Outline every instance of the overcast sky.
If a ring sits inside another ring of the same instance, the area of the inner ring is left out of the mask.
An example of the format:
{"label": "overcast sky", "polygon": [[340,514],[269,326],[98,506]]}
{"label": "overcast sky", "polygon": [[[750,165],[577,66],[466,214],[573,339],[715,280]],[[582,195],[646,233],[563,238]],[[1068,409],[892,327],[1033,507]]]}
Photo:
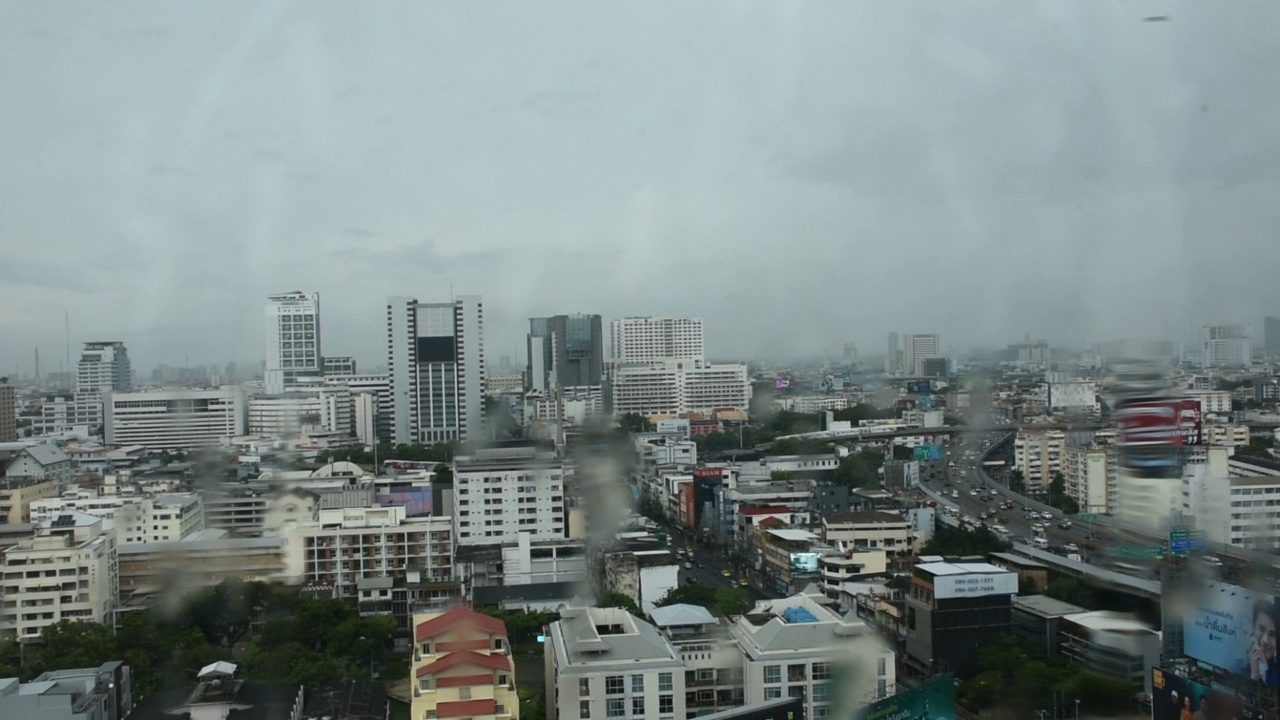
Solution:
{"label": "overcast sky", "polygon": [[432,302],[463,293],[484,295],[489,356],[521,355],[527,316],[575,312],[703,315],[712,355],[747,358],[831,351],[855,340],[865,355],[883,353],[886,332],[939,332],[952,348],[1014,342],[1027,332],[1059,344],[1128,336],[1182,338],[1203,321],[1247,321],[1260,337],[1262,315],[1280,312],[1280,163],[1279,3],[1271,2],[757,2],[320,2],[41,2],[0,3],[0,372],[29,371],[38,345],[48,372],[64,357],[64,312],[70,312],[72,340],[124,339],[138,365],[260,360],[266,294],[297,289],[321,292],[326,354],[354,354],[366,365],[385,361],[385,298],[405,294]]}

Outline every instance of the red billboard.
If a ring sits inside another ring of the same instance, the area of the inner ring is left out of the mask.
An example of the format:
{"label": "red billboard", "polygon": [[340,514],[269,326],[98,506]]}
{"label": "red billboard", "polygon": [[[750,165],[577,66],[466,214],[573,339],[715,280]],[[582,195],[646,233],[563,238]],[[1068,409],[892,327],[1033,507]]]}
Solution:
{"label": "red billboard", "polygon": [[722,478],[724,473],[723,468],[695,468],[692,473],[695,478]]}
{"label": "red billboard", "polygon": [[1122,445],[1183,445],[1183,433],[1180,421],[1182,410],[1182,402],[1177,400],[1126,403],[1120,406],[1113,413],[1119,432],[1119,440]]}
{"label": "red billboard", "polygon": [[1178,425],[1183,444],[1188,445],[1195,445],[1202,443],[1202,411],[1200,402],[1195,399],[1183,399],[1178,401]]}

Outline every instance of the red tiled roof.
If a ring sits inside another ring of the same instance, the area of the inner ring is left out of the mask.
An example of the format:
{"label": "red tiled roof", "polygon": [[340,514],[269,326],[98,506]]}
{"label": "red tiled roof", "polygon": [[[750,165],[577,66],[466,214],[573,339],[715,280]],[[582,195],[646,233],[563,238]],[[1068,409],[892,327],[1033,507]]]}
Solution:
{"label": "red tiled roof", "polygon": [[491,715],[496,714],[496,699],[479,699],[466,701],[444,702],[438,703],[436,709],[436,716],[440,718],[463,717]]}
{"label": "red tiled roof", "polygon": [[793,512],[791,510],[785,507],[764,507],[762,508],[743,508],[738,511],[742,514],[750,516],[754,515],[775,514],[780,514]]}
{"label": "red tiled roof", "polygon": [[434,662],[419,668],[415,674],[419,677],[429,674],[434,674],[459,665],[469,665],[496,670],[510,670],[510,659],[504,655],[487,655],[469,651],[453,652]]}
{"label": "red tiled roof", "polygon": [[436,687],[440,688],[455,687],[472,687],[484,685],[494,685],[494,678],[491,672],[488,674],[482,674],[463,676],[454,676],[439,678],[436,681]]}
{"label": "red tiled roof", "polygon": [[429,638],[437,637],[458,624],[470,624],[490,634],[506,636],[507,633],[504,622],[462,606],[458,606],[436,617],[417,626],[415,637],[419,641]]}

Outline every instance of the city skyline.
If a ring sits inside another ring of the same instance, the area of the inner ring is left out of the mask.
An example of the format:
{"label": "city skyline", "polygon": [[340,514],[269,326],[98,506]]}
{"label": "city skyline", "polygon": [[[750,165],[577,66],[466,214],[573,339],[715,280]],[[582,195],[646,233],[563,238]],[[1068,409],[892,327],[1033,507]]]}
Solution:
{"label": "city skyline", "polygon": [[[0,257],[0,369],[28,366],[36,347],[54,368],[64,345],[63,312],[71,314],[73,344],[108,336],[125,341],[143,364],[262,357],[261,298],[282,288],[309,287],[323,292],[331,350],[367,361],[378,354],[382,297],[398,292],[445,302],[452,287],[486,297],[493,355],[517,354],[528,318],[571,312],[703,316],[712,355],[746,359],[839,351],[845,341],[878,348],[889,330],[938,332],[957,347],[1001,345],[1029,331],[1067,344],[1116,337],[1187,337],[1204,324],[1260,321],[1280,307],[1280,293],[1266,273],[1275,258],[1275,146],[1266,117],[1280,80],[1262,72],[1278,54],[1261,34],[1280,7],[1260,6],[1248,18],[1180,2],[1167,23],[1148,23],[1124,5],[1055,13],[1016,4],[996,13],[847,5],[770,8],[609,7],[565,2],[480,17],[465,7],[388,6],[383,16],[324,2],[271,10],[228,2],[197,16],[163,2],[135,15],[40,3],[0,8],[0,44],[22,60],[0,68],[11,102],[0,135],[0,159],[13,170],[0,196],[6,246]],[[1205,258],[1239,259],[1219,272],[1208,272]],[[468,26],[467,43],[447,27]]]}

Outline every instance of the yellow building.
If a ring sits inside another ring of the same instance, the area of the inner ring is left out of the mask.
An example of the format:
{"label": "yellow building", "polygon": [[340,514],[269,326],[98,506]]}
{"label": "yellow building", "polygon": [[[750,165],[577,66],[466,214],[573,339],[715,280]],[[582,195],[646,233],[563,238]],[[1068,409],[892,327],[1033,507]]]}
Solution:
{"label": "yellow building", "polygon": [[456,607],[445,612],[414,614],[415,645],[410,678],[413,688],[411,714],[412,720],[429,720],[453,718],[476,720],[519,720],[519,702],[515,682],[514,663],[510,650],[506,628],[503,622],[465,607]]}
{"label": "yellow building", "polygon": [[7,478],[0,481],[0,518],[5,518],[4,522],[11,524],[29,523],[31,517],[30,506],[33,501],[55,497],[61,492],[57,478],[47,477],[45,478]]}

